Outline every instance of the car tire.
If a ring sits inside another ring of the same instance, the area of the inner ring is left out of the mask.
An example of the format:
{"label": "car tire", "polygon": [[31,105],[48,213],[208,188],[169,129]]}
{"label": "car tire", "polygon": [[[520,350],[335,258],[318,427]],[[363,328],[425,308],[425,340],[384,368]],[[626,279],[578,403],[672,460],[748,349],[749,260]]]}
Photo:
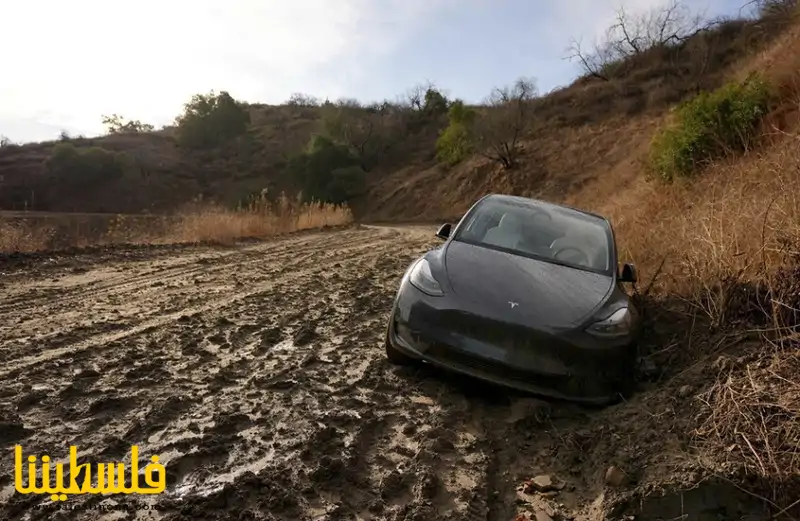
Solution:
{"label": "car tire", "polygon": [[389,327],[387,327],[384,344],[386,355],[390,362],[396,365],[406,366],[415,364],[416,360],[400,351],[393,346],[390,340]]}

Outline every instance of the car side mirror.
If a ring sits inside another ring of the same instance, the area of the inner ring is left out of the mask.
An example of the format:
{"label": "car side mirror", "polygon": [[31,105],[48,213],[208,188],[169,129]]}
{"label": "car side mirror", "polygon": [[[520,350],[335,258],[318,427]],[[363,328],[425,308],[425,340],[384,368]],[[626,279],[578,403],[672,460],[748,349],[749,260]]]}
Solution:
{"label": "car side mirror", "polygon": [[621,282],[635,283],[638,281],[638,277],[636,268],[633,264],[625,263],[622,268],[619,278]]}
{"label": "car side mirror", "polygon": [[436,234],[437,237],[441,239],[445,239],[445,240],[449,238],[451,232],[452,226],[450,223],[444,223],[438,230]]}

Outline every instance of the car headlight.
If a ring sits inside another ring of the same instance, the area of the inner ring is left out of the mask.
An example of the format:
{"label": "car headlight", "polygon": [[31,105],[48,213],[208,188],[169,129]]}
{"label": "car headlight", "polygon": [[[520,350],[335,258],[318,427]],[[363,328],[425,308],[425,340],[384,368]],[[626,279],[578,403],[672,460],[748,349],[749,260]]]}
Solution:
{"label": "car headlight", "polygon": [[428,261],[424,259],[421,259],[413,266],[409,275],[409,280],[412,285],[421,291],[431,296],[442,296],[443,292],[440,285],[433,276]]}
{"label": "car headlight", "polygon": [[634,324],[634,315],[629,308],[626,307],[616,310],[616,311],[606,318],[590,325],[586,330],[591,334],[601,337],[616,337],[628,335],[632,332]]}

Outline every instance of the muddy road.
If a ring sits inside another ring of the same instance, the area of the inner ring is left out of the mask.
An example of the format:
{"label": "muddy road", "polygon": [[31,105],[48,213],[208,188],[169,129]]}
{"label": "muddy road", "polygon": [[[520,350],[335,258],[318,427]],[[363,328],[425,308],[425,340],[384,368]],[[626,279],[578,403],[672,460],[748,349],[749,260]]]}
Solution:
{"label": "muddy road", "polygon": [[[569,519],[602,491],[606,456],[624,462],[642,457],[612,444],[620,438],[597,411],[549,403],[426,368],[398,368],[387,363],[382,347],[385,323],[399,279],[411,260],[436,243],[431,227],[359,227],[344,230],[308,233],[230,248],[193,247],[121,248],[0,265],[0,441],[0,519],[89,519],[472,520],[507,521],[525,509],[533,519]],[[167,469],[167,491],[157,496],[79,496],[54,504],[46,497],[14,493],[13,446],[21,443],[26,453],[64,458],[70,445],[77,445],[85,463],[124,461],[132,444],[139,444],[142,468],[157,454]],[[517,490],[523,479],[539,474],[549,474],[558,487],[543,494]],[[644,417],[631,428],[658,431],[658,424]],[[593,507],[602,519],[602,502]],[[594,457],[584,450],[593,444]]]}

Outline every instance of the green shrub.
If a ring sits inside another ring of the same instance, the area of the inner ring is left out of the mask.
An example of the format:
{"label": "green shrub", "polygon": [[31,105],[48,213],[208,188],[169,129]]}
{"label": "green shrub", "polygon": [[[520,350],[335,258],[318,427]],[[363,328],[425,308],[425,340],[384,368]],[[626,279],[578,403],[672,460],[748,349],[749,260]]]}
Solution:
{"label": "green shrub", "polygon": [[462,101],[456,100],[449,108],[448,113],[449,125],[441,133],[436,143],[437,160],[451,166],[460,162],[473,153],[474,149],[474,143],[471,128],[475,118],[474,110],[465,106]]}
{"label": "green shrub", "polygon": [[176,119],[176,135],[180,145],[189,148],[212,148],[245,133],[250,123],[250,113],[247,107],[233,98],[225,91],[215,95],[213,91],[207,94],[196,94],[184,107],[184,113]]}
{"label": "green shrub", "polygon": [[366,185],[365,173],[358,163],[358,159],[346,145],[337,143],[325,136],[313,135],[305,151],[291,158],[287,167],[287,172],[292,178],[296,186],[301,190],[306,201],[318,201],[341,204],[363,193]]}
{"label": "green shrub", "polygon": [[356,164],[352,166],[336,169],[331,172],[331,178],[327,188],[328,202],[335,204],[343,204],[362,194],[366,191],[366,174],[362,168]]}
{"label": "green shrub", "polygon": [[745,151],[755,138],[760,122],[768,110],[771,94],[768,84],[756,75],[740,83],[731,83],[710,93],[703,93],[679,106],[676,111],[675,122],[654,137],[650,150],[650,167],[662,180],[670,181],[676,177],[689,176],[703,165],[728,153]]}
{"label": "green shrub", "polygon": [[430,86],[425,92],[424,99],[423,110],[428,114],[434,116],[447,114],[449,101],[440,91]]}
{"label": "green shrub", "polygon": [[448,127],[443,130],[436,142],[437,160],[450,166],[457,164],[467,158],[473,151],[473,146],[469,131],[465,125],[460,123],[451,123]]}
{"label": "green shrub", "polygon": [[126,156],[122,153],[116,153],[100,147],[77,148],[69,142],[61,142],[56,144],[51,154],[44,164],[52,174],[62,178],[70,184],[80,186],[87,184],[119,178],[124,172]]}

